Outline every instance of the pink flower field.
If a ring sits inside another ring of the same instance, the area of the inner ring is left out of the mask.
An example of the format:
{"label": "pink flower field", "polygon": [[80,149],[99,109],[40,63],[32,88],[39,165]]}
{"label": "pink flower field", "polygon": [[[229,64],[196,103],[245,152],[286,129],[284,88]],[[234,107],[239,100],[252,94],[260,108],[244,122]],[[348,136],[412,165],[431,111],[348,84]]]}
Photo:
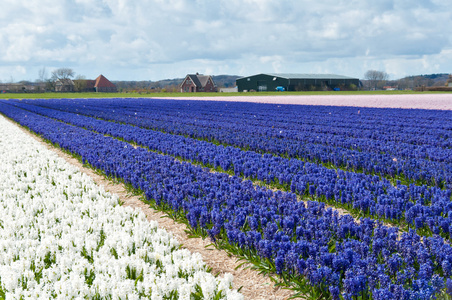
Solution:
{"label": "pink flower field", "polygon": [[177,99],[197,100],[220,101],[250,102],[263,103],[288,104],[311,105],[336,106],[378,107],[416,109],[425,109],[452,110],[452,94],[415,94],[393,95],[282,95],[280,96],[230,96],[208,97],[178,97]]}

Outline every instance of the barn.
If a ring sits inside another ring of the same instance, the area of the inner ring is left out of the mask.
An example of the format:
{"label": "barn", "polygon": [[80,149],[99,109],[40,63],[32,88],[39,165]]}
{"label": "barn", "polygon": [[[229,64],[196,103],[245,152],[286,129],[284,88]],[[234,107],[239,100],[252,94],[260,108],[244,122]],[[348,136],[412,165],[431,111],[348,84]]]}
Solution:
{"label": "barn", "polygon": [[95,92],[117,92],[117,90],[116,86],[105,77],[101,74],[94,80],[94,88]]}
{"label": "barn", "polygon": [[259,74],[240,78],[235,81],[239,92],[250,91],[274,91],[282,89],[277,87],[282,87],[287,91],[319,90],[346,89],[352,89],[359,86],[359,79],[341,75],[329,74],[301,74],[267,73]]}

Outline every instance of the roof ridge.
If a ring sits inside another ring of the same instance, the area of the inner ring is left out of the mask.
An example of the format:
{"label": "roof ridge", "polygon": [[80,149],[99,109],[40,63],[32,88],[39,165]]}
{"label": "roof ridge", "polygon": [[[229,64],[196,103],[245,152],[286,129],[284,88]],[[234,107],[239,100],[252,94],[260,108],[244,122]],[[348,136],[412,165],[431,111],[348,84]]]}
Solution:
{"label": "roof ridge", "polygon": [[275,76],[279,77],[295,79],[293,78],[304,78],[308,77],[312,78],[333,77],[339,78],[342,79],[358,79],[356,78],[338,74],[328,73],[260,73],[263,75]]}
{"label": "roof ridge", "polygon": [[94,87],[115,87],[115,85],[109,81],[106,77],[101,74],[95,79],[95,83]]}

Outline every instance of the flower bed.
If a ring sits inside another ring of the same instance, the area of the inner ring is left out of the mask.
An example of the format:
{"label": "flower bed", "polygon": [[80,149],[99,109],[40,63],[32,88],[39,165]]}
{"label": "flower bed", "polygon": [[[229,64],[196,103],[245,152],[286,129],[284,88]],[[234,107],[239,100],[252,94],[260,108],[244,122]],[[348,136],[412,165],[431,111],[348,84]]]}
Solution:
{"label": "flower bed", "polygon": [[452,211],[451,190],[442,190],[436,187],[410,185],[399,184],[393,186],[389,180],[382,179],[377,176],[331,169],[315,164],[294,159],[275,157],[268,154],[264,155],[251,151],[246,151],[233,147],[226,147],[182,136],[174,135],[135,127],[131,125],[114,123],[75,114],[15,102],[16,106],[84,128],[103,134],[106,134],[147,147],[152,150],[167,154],[206,166],[218,168],[244,178],[259,180],[278,188],[293,192],[303,197],[311,197],[334,205],[338,205],[352,211],[357,215],[382,219],[398,225],[407,225],[425,235],[438,234],[446,238],[450,238],[452,229],[452,219],[448,211]]}
{"label": "flower bed", "polygon": [[452,185],[452,166],[450,126],[451,113],[447,111],[405,110],[346,107],[293,106],[263,105],[244,103],[226,103],[213,102],[135,99],[125,102],[121,99],[102,99],[94,102],[88,99],[76,99],[74,100],[35,100],[23,103],[42,106],[138,126],[225,144],[259,152],[323,163],[351,171],[363,171],[369,174],[378,174],[389,178],[397,176],[408,182],[421,182],[442,187]]}
{"label": "flower bed", "polygon": [[149,152],[141,148],[135,149],[129,144],[9,106],[1,108],[5,114],[64,148],[80,156],[83,161],[143,191],[148,198],[167,210],[172,210],[175,216],[186,220],[194,232],[204,235],[209,234],[218,245],[249,259],[264,272],[276,272],[288,284],[298,291],[312,297],[395,299],[429,299],[435,295],[445,292],[445,285],[452,285],[452,281],[447,280],[451,275],[452,248],[439,236],[424,238],[412,231],[399,235],[398,228],[389,228],[370,219],[363,219],[358,223],[348,215],[341,216],[317,202],[297,202],[294,194],[272,191],[254,186],[248,181],[222,174],[215,174],[190,164],[177,162],[173,158]]}
{"label": "flower bed", "polygon": [[143,213],[120,206],[117,198],[97,187],[89,177],[81,173],[0,116],[0,216],[0,298],[41,298],[138,299],[145,296],[154,299],[210,299],[215,297],[227,299],[240,299],[244,297],[230,289],[232,277],[216,278],[208,272],[200,256],[179,247],[178,241],[165,231],[158,228],[157,223],[147,221]]}

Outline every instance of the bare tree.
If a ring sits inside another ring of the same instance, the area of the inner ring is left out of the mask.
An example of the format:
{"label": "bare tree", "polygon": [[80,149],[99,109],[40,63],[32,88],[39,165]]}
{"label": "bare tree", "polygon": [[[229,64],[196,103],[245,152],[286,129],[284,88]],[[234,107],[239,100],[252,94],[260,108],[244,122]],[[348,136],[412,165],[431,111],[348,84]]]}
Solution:
{"label": "bare tree", "polygon": [[365,73],[364,78],[369,81],[370,88],[377,89],[378,86],[383,86],[386,81],[389,77],[387,73],[383,71],[371,70],[369,70]]}
{"label": "bare tree", "polygon": [[53,71],[52,72],[52,79],[55,81],[59,79],[61,80],[65,79],[69,79],[75,76],[75,72],[72,69],[68,68],[60,68]]}
{"label": "bare tree", "polygon": [[44,67],[40,69],[38,73],[38,80],[36,81],[40,82],[44,82],[48,79],[47,76],[48,76],[47,71],[45,67]]}
{"label": "bare tree", "polygon": [[74,81],[74,90],[77,92],[83,92],[86,90],[87,86],[87,81],[85,76],[81,75],[77,75]]}
{"label": "bare tree", "polygon": [[54,92],[55,90],[55,81],[54,81],[51,79],[47,79],[45,83],[45,91],[49,91]]}

